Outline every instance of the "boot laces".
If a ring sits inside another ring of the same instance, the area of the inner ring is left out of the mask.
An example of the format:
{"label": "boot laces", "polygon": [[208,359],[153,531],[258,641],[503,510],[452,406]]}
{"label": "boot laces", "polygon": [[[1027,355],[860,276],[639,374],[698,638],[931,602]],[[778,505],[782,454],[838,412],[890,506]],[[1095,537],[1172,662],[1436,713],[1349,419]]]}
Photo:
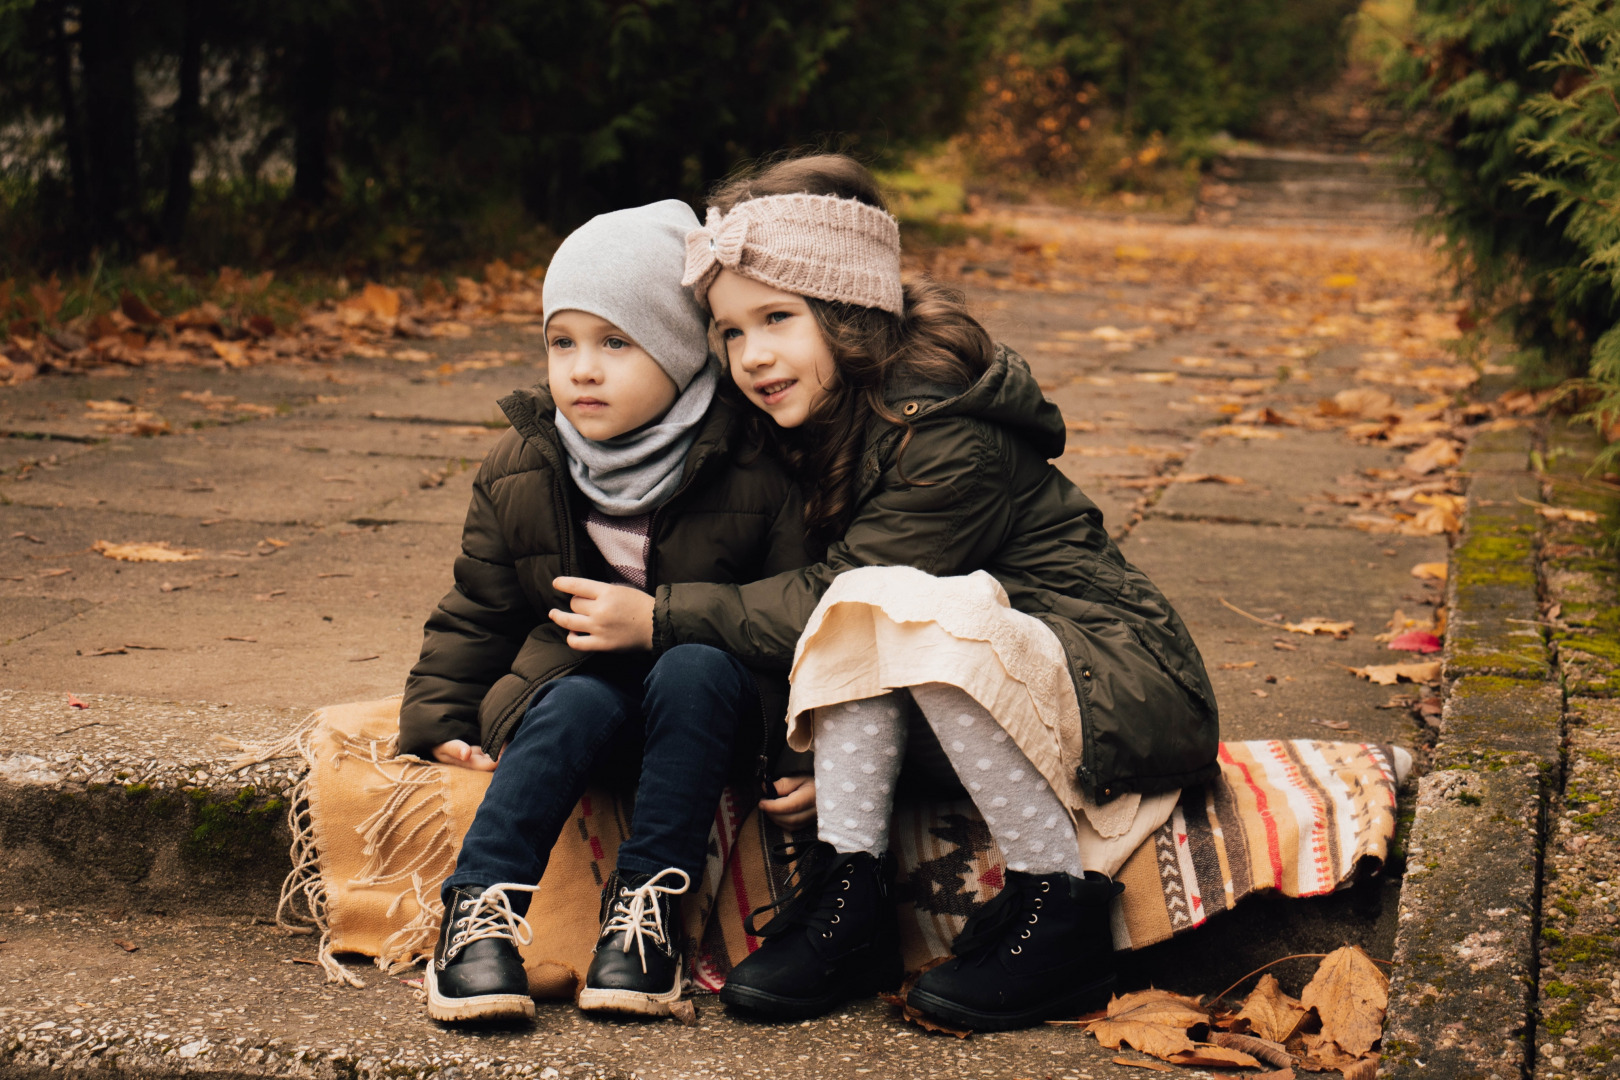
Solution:
{"label": "boot laces", "polygon": [[[799,928],[809,929],[824,939],[832,938],[833,927],[841,922],[840,910],[846,905],[843,893],[851,887],[848,872],[854,853],[839,854],[821,840],[807,844],[782,843],[772,850],[772,859],[780,863],[795,863],[794,869],[785,883],[783,895],[774,902],[755,909],[745,921],[745,931],[756,936],[769,938],[787,933]],[[758,915],[774,909],[777,913],[765,926],[756,926]]]}
{"label": "boot laces", "polygon": [[511,908],[507,891],[535,893],[539,887],[507,883],[488,886],[480,896],[459,901],[457,912],[446,912],[445,917],[454,919],[459,925],[452,935],[443,962],[447,964],[467,946],[478,940],[500,938],[510,940],[520,947],[532,942],[532,931],[526,920]]}
{"label": "boot laces", "polygon": [[[667,930],[664,924],[664,907],[658,897],[684,894],[690,887],[690,876],[680,869],[671,867],[663,870],[635,890],[622,886],[602,930],[603,938],[615,932],[626,932],[622,947],[627,954],[635,942],[644,974],[647,970],[646,941],[650,938],[656,946],[668,950]],[[680,882],[678,888],[662,883],[666,875],[677,875]]]}
{"label": "boot laces", "polygon": [[1000,945],[1007,944],[1010,953],[1017,955],[1023,952],[1022,942],[1031,936],[1031,928],[1039,922],[1040,911],[1044,905],[1044,895],[1050,891],[1050,882],[1042,880],[1030,884],[1027,888],[1009,885],[971,916],[953,943],[953,953],[964,961],[982,962],[994,953]]}

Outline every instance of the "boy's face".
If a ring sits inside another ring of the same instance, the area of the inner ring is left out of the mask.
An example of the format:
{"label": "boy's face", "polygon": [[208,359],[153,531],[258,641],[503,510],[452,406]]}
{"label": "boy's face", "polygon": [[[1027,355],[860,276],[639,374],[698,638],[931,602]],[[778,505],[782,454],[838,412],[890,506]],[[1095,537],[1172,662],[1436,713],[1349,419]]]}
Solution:
{"label": "boy's face", "polygon": [[594,315],[572,309],[554,313],[546,328],[549,387],[560,411],[586,439],[603,441],[634,430],[664,415],[679,395],[676,384],[651,356],[611,323]]}
{"label": "boy's face", "polygon": [[731,375],[744,394],[784,429],[804,425],[812,409],[835,383],[837,372],[834,357],[805,298],[723,269],[709,290],[708,301],[725,349]]}

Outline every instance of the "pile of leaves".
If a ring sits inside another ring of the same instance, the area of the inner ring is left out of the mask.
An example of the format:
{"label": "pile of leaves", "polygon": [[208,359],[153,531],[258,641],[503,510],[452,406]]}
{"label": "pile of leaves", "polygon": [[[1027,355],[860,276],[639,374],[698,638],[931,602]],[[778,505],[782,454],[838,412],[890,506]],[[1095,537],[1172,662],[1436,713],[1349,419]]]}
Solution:
{"label": "pile of leaves", "polygon": [[[1206,1006],[1201,1000],[1152,989],[1112,998],[1103,1014],[1074,1021],[1109,1049],[1133,1049],[1171,1065],[1205,1068],[1249,1068],[1267,1070],[1263,1076],[1284,1080],[1295,1072],[1339,1072],[1348,1080],[1370,1080],[1375,1074],[1388,994],[1388,979],[1362,950],[1348,945],[1326,955],[1298,1000],[1286,995],[1272,975],[1263,975],[1254,990],[1235,1010],[1225,1011]],[[1120,1056],[1115,1063],[1155,1068],[1154,1062]]]}
{"label": "pile of leaves", "polygon": [[[439,337],[468,338],[479,324],[540,324],[542,267],[519,271],[498,260],[485,266],[482,281],[457,276],[449,285],[430,277],[415,287],[368,283],[354,291],[339,283],[332,296],[304,305],[290,291],[271,296],[274,274],[269,271],[250,277],[226,266],[204,291],[172,287],[141,292],[126,288],[100,302],[93,283],[69,290],[55,276],[19,292],[11,280],[0,282],[0,323],[8,332],[0,347],[0,385],[17,384],[48,373],[84,374],[154,367],[239,368],[287,360],[332,361],[348,356],[426,363],[434,354],[408,342]],[[461,361],[455,368],[510,362],[503,356]],[[147,280],[162,281],[166,268],[153,259]],[[158,295],[181,297],[181,303],[163,304]],[[159,434],[135,427],[134,434]]]}

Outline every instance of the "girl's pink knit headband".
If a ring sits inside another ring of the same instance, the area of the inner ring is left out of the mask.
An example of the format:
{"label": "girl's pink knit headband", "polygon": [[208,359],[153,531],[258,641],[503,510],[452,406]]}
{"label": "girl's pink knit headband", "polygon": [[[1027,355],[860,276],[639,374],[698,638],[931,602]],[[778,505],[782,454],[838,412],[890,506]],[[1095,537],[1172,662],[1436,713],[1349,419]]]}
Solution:
{"label": "girl's pink knit headband", "polygon": [[898,315],[903,313],[899,232],[896,220],[883,210],[858,200],[826,195],[789,194],[761,197],[740,202],[726,215],[711,206],[705,226],[687,232],[684,286],[694,286],[698,299],[707,307],[707,295],[717,274],[724,268],[791,293],[879,309]]}

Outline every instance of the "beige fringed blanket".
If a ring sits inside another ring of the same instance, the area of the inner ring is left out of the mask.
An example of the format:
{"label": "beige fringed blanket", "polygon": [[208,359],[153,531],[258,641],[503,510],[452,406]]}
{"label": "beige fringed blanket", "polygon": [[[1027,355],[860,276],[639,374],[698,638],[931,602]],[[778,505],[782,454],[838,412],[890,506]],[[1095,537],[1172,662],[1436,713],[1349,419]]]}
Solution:
{"label": "beige fringed blanket", "polygon": [[[284,743],[251,752],[251,761],[298,752],[310,766],[291,807],[294,868],[285,885],[278,921],[289,928],[314,926],[321,934],[320,958],[331,980],[360,981],[334,954],[358,953],[395,972],[432,954],[439,920],[438,884],[452,871],[459,844],[489,781],[489,774],[394,756],[399,698],[324,708]],[[1185,792],[1168,822],[1139,847],[1118,876],[1127,887],[1114,911],[1114,935],[1120,948],[1140,948],[1197,927],[1254,892],[1274,890],[1295,898],[1323,894],[1347,885],[1359,868],[1381,866],[1393,834],[1396,778],[1388,747],[1298,740],[1222,744],[1220,780]],[[1001,888],[1003,863],[971,801],[898,807],[892,833],[900,865],[901,933],[908,968],[945,953],[969,914]],[[580,802],[553,850],[549,868],[529,914],[534,942],[523,950],[535,997],[572,997],[587,966],[597,930],[599,893],[628,829],[628,799],[593,790]],[[718,990],[730,968],[758,945],[742,928],[745,914],[778,896],[787,868],[770,862],[769,851],[789,837],[726,792],[717,810],[707,863],[682,913],[691,984],[698,990]]]}

